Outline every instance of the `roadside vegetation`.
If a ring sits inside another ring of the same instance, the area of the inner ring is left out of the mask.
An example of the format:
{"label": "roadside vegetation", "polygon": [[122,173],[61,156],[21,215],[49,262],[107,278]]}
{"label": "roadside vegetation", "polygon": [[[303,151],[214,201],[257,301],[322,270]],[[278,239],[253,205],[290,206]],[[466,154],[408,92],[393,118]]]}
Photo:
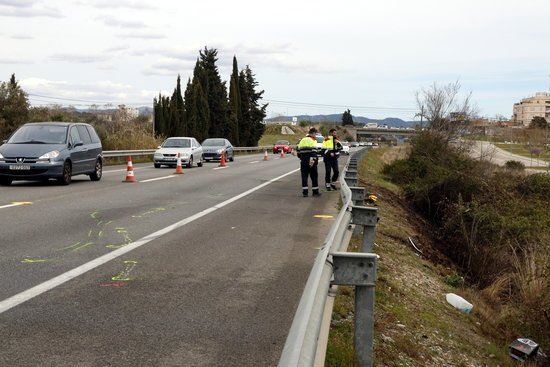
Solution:
{"label": "roadside vegetation", "polygon": [[[548,195],[550,177],[544,174],[526,175],[469,161],[465,155],[449,146],[445,152],[439,149],[416,149],[408,146],[371,150],[361,163],[359,169],[361,184],[367,192],[377,194],[380,220],[376,230],[375,253],[380,255],[375,305],[375,366],[512,366],[516,364],[508,355],[508,345],[517,337],[528,337],[539,343],[544,351],[550,350],[549,330],[550,290],[548,275],[550,265]],[[352,287],[339,287],[339,294],[336,298],[325,366],[354,366],[353,334],[354,294]],[[457,293],[475,305],[472,313],[466,316],[445,302],[445,293]],[[349,251],[358,251],[362,239],[353,237]],[[414,142],[429,147],[430,138],[423,136]],[[416,251],[408,242],[409,236],[422,252]]]}
{"label": "roadside vegetation", "polygon": [[[508,347],[513,340],[522,336],[536,341],[547,354],[550,350],[550,229],[550,175],[543,173],[527,175],[521,164],[511,162],[504,167],[472,159],[466,153],[467,148],[453,142],[461,126],[460,116],[464,122],[469,114],[468,97],[461,103],[456,103],[459,84],[452,84],[440,88],[436,84],[416,96],[429,122],[429,128],[416,136],[408,146],[371,150],[359,165],[360,186],[377,196],[380,220],[377,226],[374,251],[380,255],[376,287],[374,360],[376,366],[510,366],[517,364],[508,355]],[[353,345],[353,289],[341,287],[335,303],[325,366],[354,366]],[[457,293],[475,306],[470,314],[463,314],[445,301],[445,293]],[[349,251],[357,251],[360,239],[352,238]],[[415,242],[418,249],[410,245],[409,238]]]}

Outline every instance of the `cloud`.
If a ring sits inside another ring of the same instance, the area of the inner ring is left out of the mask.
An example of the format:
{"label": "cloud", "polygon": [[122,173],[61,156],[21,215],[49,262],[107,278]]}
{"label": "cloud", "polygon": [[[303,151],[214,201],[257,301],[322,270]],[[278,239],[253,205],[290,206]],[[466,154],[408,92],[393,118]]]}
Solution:
{"label": "cloud", "polygon": [[151,32],[152,33],[133,33],[117,34],[117,37],[135,39],[156,39],[154,40],[161,39],[165,39],[166,37],[164,34]]}
{"label": "cloud", "polygon": [[71,63],[92,63],[104,61],[109,58],[104,55],[96,55],[76,54],[60,53],[58,54],[54,54],[49,57],[51,60],[58,61],[63,61]]}
{"label": "cloud", "polygon": [[31,7],[36,3],[40,1],[35,0],[0,0],[0,6],[10,6],[14,7],[23,8]]}
{"label": "cloud", "polygon": [[118,19],[114,17],[107,16],[103,16],[101,17],[97,17],[96,20],[98,20],[102,21],[105,25],[114,27],[127,28],[147,28],[147,26],[144,22],[138,21],[130,21]]}
{"label": "cloud", "polygon": [[0,0],[0,17],[22,17],[20,18],[39,17],[64,18],[64,16],[59,9],[50,7],[41,7],[38,1],[30,0]]}
{"label": "cloud", "polygon": [[14,34],[10,37],[13,39],[20,40],[30,40],[34,39],[34,37],[28,34],[25,34],[22,33],[18,34]]}
{"label": "cloud", "polygon": [[142,74],[149,76],[155,75],[164,76],[174,76],[178,74],[182,76],[185,79],[191,75],[195,64],[193,60],[193,62],[179,60],[167,59],[168,60],[161,61],[151,65],[148,67],[142,70]]}
{"label": "cloud", "polygon": [[21,58],[7,57],[0,57],[0,64],[30,64],[34,63],[32,61]]}
{"label": "cloud", "polygon": [[91,83],[72,83],[65,81],[56,81],[39,78],[28,78],[19,81],[24,90],[28,93],[32,104],[55,104],[79,106],[88,106],[92,104],[110,104],[114,105],[123,104],[150,105],[154,96],[158,95],[158,91],[153,91],[141,90],[135,89],[131,84],[116,83],[109,81],[99,81]]}
{"label": "cloud", "polygon": [[125,8],[142,10],[146,10],[157,9],[157,7],[150,5],[150,3],[146,1],[126,0],[119,0],[115,1],[109,0],[97,0],[95,1],[90,1],[82,2],[83,4],[98,8],[112,9],[117,8]]}

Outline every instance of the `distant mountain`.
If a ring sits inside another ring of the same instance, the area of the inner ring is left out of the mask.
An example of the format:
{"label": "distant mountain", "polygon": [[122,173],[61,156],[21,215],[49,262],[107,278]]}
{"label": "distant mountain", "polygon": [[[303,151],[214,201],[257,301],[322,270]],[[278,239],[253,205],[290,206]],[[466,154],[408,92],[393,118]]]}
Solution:
{"label": "distant mountain", "polygon": [[[285,116],[281,116],[265,119],[266,122],[288,121],[292,121],[293,118],[297,118],[298,121],[310,121],[313,123],[321,123],[342,124],[342,114],[330,114],[328,115],[307,115]],[[367,123],[378,123],[378,125],[386,125],[390,127],[413,127],[419,123],[416,121],[407,121],[397,118],[374,119],[360,116],[353,116],[353,120],[355,124],[363,125]]]}

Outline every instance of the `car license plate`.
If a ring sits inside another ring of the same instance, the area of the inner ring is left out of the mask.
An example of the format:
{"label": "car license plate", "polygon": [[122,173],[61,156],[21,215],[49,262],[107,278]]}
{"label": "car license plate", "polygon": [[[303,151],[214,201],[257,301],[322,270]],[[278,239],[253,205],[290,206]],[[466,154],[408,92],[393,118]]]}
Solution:
{"label": "car license plate", "polygon": [[29,165],[24,165],[20,164],[18,165],[10,165],[9,168],[11,170],[30,170],[31,168],[31,166]]}

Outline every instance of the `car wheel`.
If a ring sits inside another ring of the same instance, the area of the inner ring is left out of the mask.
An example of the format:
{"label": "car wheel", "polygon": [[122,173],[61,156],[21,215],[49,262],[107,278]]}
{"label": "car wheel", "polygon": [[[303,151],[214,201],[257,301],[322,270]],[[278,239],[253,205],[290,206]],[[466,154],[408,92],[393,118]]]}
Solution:
{"label": "car wheel", "polygon": [[3,186],[7,186],[11,185],[12,181],[12,179],[11,178],[3,177],[4,178],[0,178],[0,185]]}
{"label": "car wheel", "polygon": [[187,166],[188,168],[192,168],[193,164],[193,156],[191,155],[189,159],[188,165]]}
{"label": "car wheel", "polygon": [[234,160],[234,154],[232,154],[230,160],[232,163]]}
{"label": "car wheel", "polygon": [[93,173],[89,175],[90,179],[93,181],[99,181],[102,177],[102,162],[99,158],[96,162],[95,167],[95,169]]}
{"label": "car wheel", "polygon": [[197,164],[198,167],[202,167],[203,165],[203,159],[202,156]]}
{"label": "car wheel", "polygon": [[162,166],[160,164],[154,163],[154,168],[159,168]]}
{"label": "car wheel", "polygon": [[58,183],[62,185],[69,185],[71,181],[72,171],[71,163],[67,161],[65,161],[63,168],[63,172],[61,177],[57,179]]}

